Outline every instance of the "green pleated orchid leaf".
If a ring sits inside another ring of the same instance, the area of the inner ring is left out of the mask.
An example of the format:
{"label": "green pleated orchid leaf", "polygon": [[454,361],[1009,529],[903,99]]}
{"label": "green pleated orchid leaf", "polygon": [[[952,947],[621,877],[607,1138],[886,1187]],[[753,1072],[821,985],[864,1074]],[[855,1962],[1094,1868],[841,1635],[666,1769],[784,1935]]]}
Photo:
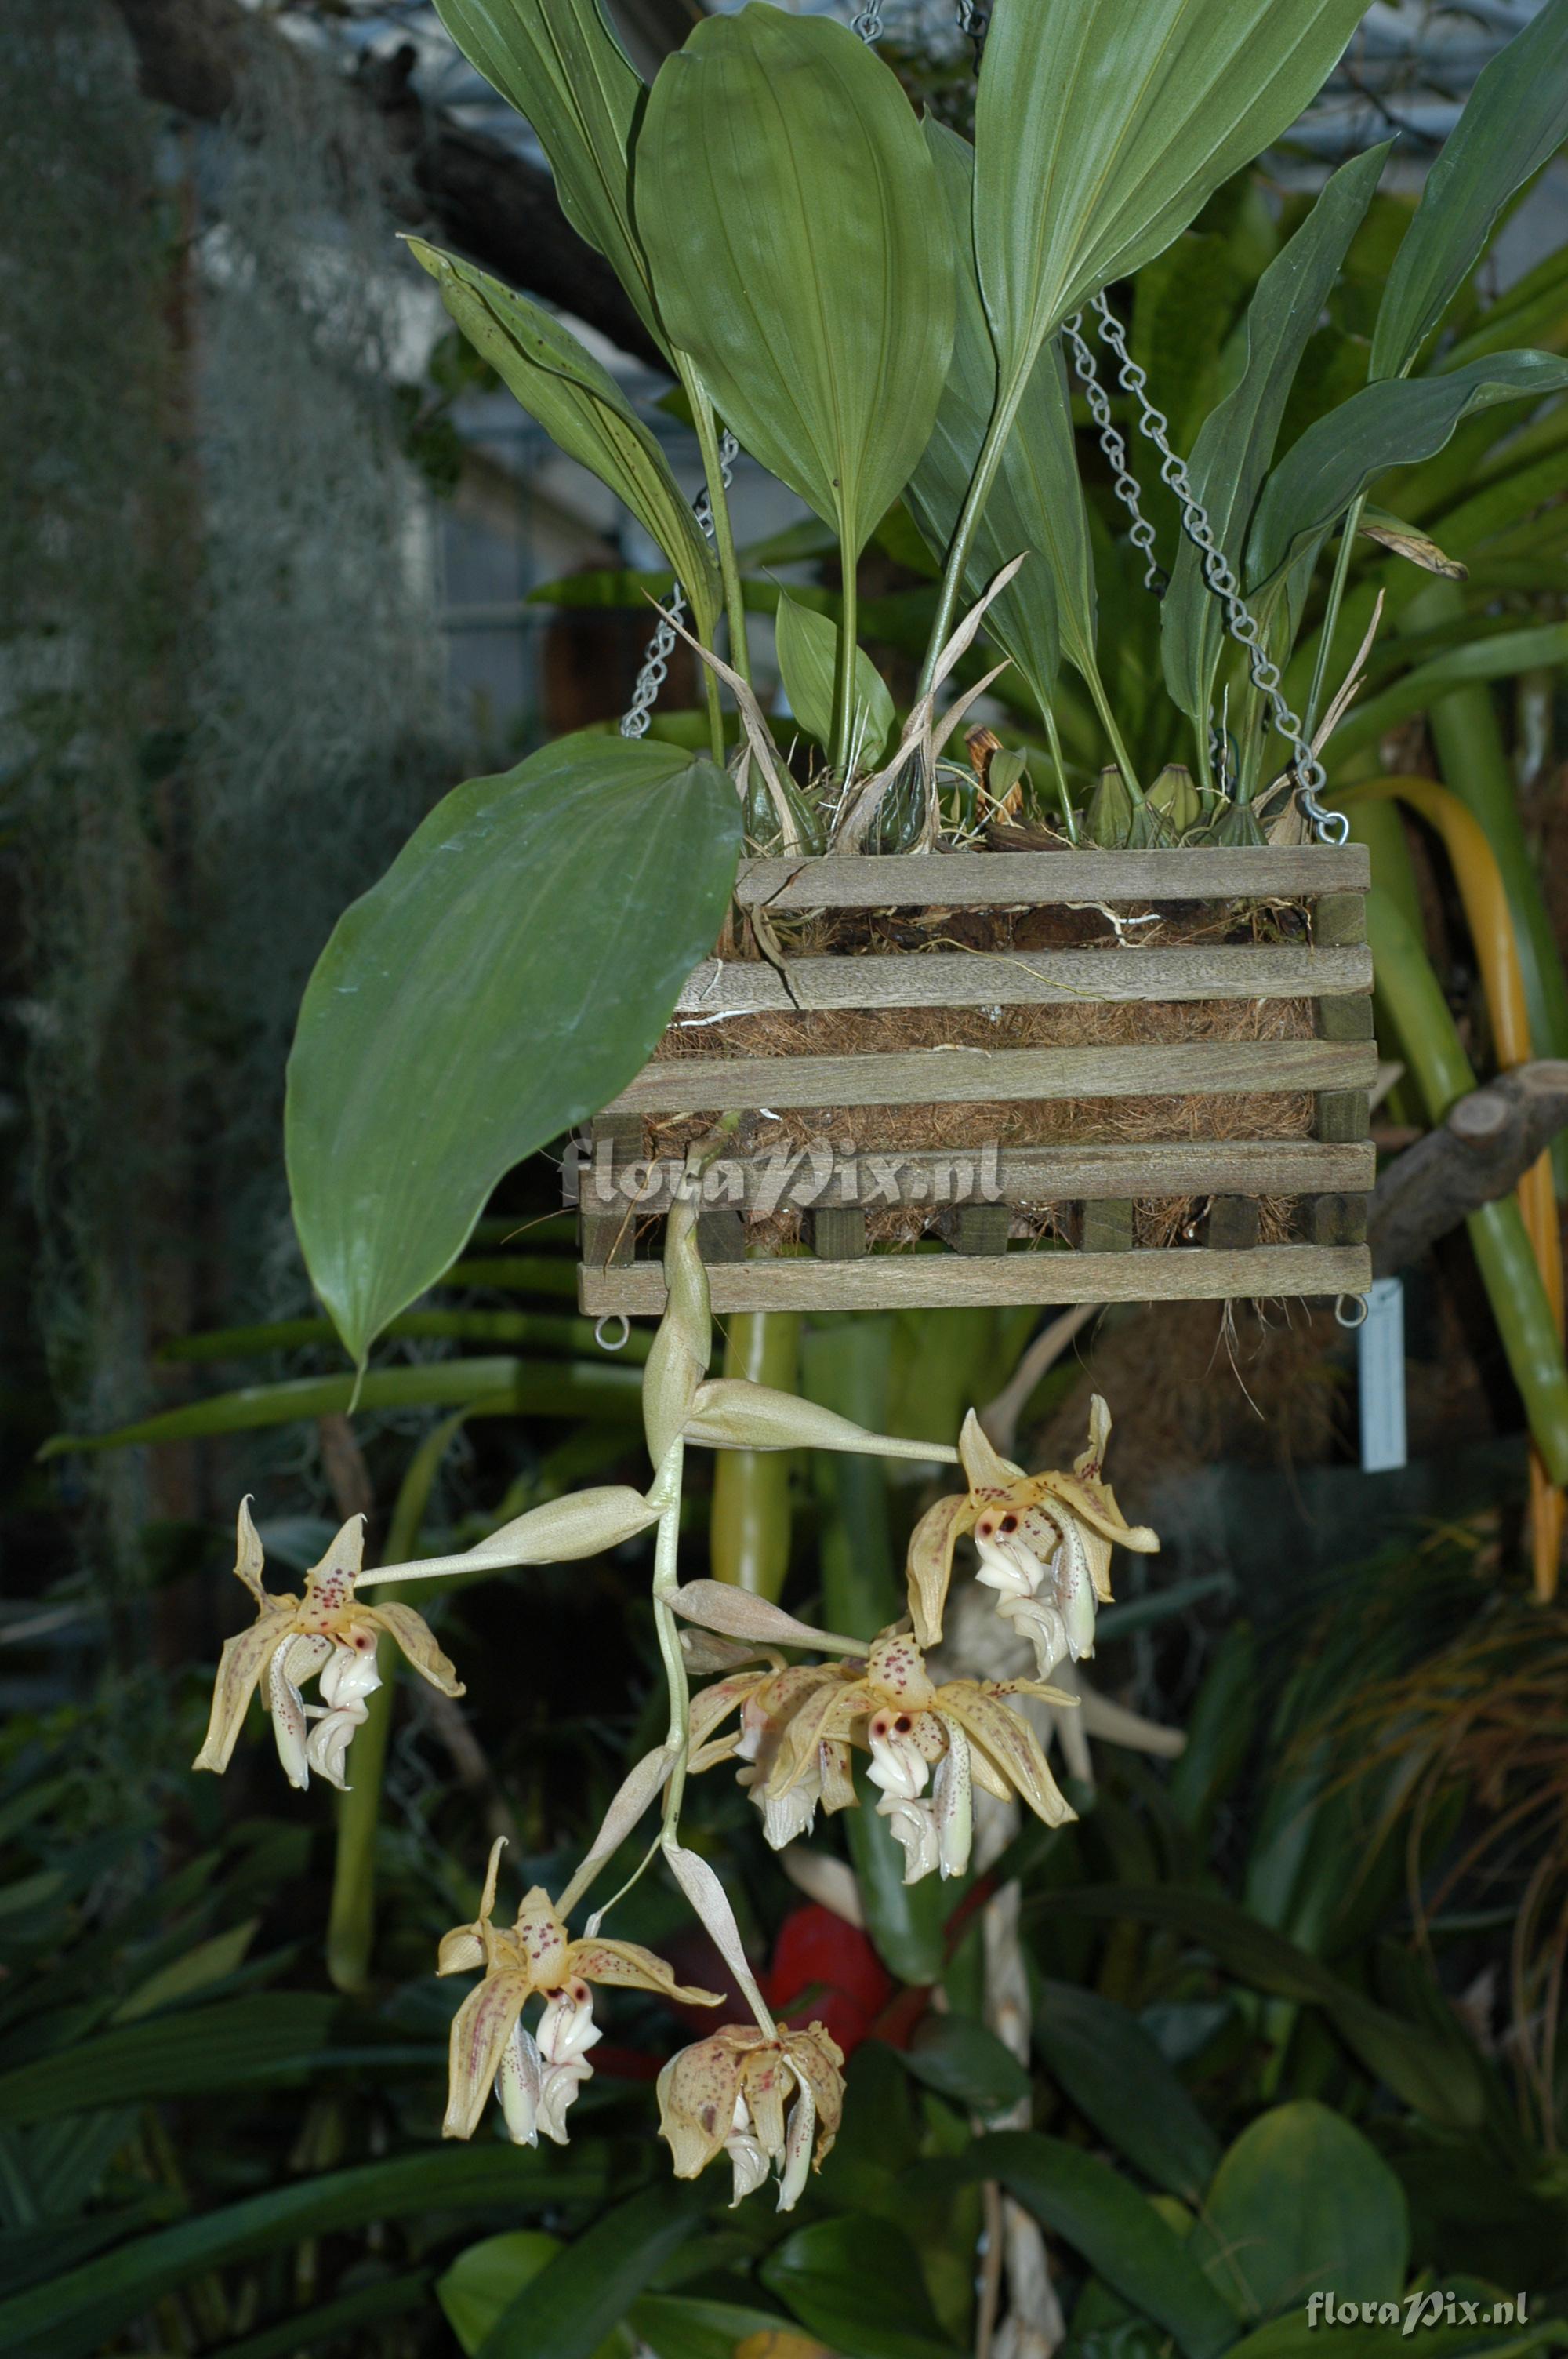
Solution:
{"label": "green pleated orchid leaf", "polygon": [[[776,647],[782,679],[793,713],[806,734],[826,747],[833,736],[836,673],[840,650],[838,631],[829,619],[781,592],[775,612]],[[852,752],[848,766],[851,770],[870,765],[883,751],[894,723],[894,709],[891,693],[865,652],[856,647]]]}
{"label": "green pleated orchid leaf", "polygon": [[835,527],[851,561],[903,486],[928,440],[951,351],[954,306],[952,245],[920,126],[894,75],[847,29],[821,17],[797,17],[754,0],[736,16],[704,18],[657,75],[635,146],[636,223],[649,257],[660,312],[671,342],[690,355],[716,404],[748,451]]}
{"label": "green pleated orchid leaf", "polygon": [[559,321],[470,264],[410,237],[410,250],[438,284],[446,308],[476,351],[495,369],[519,402],[567,453],[589,468],[617,495],[665,555],[687,591],[703,640],[712,639],[720,601],[716,560],[652,432],[639,420],[612,378]]}
{"label": "green pleated orchid leaf", "polygon": [[1427,176],[1417,213],[1390,270],[1374,335],[1369,372],[1375,380],[1406,373],[1487,245],[1495,223],[1509,198],[1568,141],[1568,0],[1552,0],[1482,71],[1452,136]]}
{"label": "green pleated orchid leaf", "polygon": [[975,232],[979,277],[999,351],[1005,399],[1024,382],[1044,339],[1089,296],[1159,253],[1194,219],[1211,192],[1285,130],[1321,88],[1366,9],[1361,0],[996,0],[978,91]]}
{"label": "green pleated orchid leaf", "polygon": [[1442,450],[1465,418],[1501,403],[1541,400],[1568,389],[1568,361],[1541,353],[1525,351],[1492,355],[1442,375],[1375,383],[1307,429],[1273,472],[1260,500],[1249,539],[1248,582],[1255,589],[1272,584],[1292,566],[1300,573],[1325,536],[1379,477],[1392,468],[1417,463]]}
{"label": "green pleated orchid leaf", "polygon": [[[1390,148],[1387,142],[1344,166],[1330,180],[1304,223],[1263,274],[1247,317],[1247,362],[1240,381],[1206,419],[1195,440],[1188,469],[1195,490],[1206,509],[1217,544],[1239,579],[1244,562],[1247,530],[1271,461],[1300,364],[1357,229],[1367,213]],[[1207,586],[1196,548],[1184,539],[1162,612],[1165,679],[1171,693],[1182,709],[1199,721],[1206,720],[1226,633],[1220,606]]]}
{"label": "green pleated orchid leaf", "polygon": [[296,1221],[313,1283],[351,1353],[361,1364],[375,1334],[449,1268],[505,1170],[607,1103],[646,1060],[688,973],[708,951],[724,918],[740,848],[740,808],[730,783],[710,764],[666,745],[582,733],[542,750],[508,773],[460,786],[426,820],[381,880],[341,918],[308,985],[289,1064],[285,1140]]}
{"label": "green pleated orchid leaf", "polygon": [[[1053,347],[1040,360],[1009,444],[1003,465],[971,545],[963,587],[975,599],[1010,560],[1028,549],[1032,560],[989,612],[987,631],[1008,654],[1041,707],[1047,705],[1057,676],[1063,637],[1076,658],[1093,652],[1095,619],[1094,568],[1059,351]],[[943,558],[954,535],[997,398],[996,354],[975,270],[971,226],[974,157],[969,144],[941,125],[927,123],[926,134],[943,197],[953,225],[957,260],[957,312],[952,361],[932,437],[907,489],[907,502],[934,557]]]}
{"label": "green pleated orchid leaf", "polygon": [[629,158],[633,126],[645,87],[611,31],[600,0],[435,0],[440,20],[470,63],[526,120],[546,152],[564,213],[580,234],[610,262],[651,332],[662,341],[649,286],[647,266],[631,218]]}

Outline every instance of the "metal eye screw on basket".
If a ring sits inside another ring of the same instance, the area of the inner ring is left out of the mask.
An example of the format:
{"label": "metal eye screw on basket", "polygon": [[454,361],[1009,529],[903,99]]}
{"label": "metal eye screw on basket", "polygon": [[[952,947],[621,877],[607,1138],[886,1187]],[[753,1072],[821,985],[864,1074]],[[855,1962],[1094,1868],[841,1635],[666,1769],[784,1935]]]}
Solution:
{"label": "metal eye screw on basket", "polygon": [[[622,737],[637,740],[647,734],[651,712],[667,675],[668,662],[677,644],[677,635],[670,621],[661,617],[638,676],[632,702],[620,724]],[[724,430],[719,449],[723,488],[730,489],[740,445],[728,429]],[[716,534],[709,494],[705,485],[694,505],[695,518],[710,541]],[[677,621],[684,617],[687,601],[679,582],[676,582],[668,613]]]}
{"label": "metal eye screw on basket", "polygon": [[[1118,382],[1132,396],[1140,413],[1140,429],[1161,454],[1161,477],[1181,504],[1183,530],[1200,553],[1206,584],[1222,605],[1227,632],[1248,653],[1250,679],[1268,702],[1272,726],[1292,748],[1301,805],[1320,841],[1341,845],[1349,839],[1349,821],[1346,814],[1325,810],[1319,799],[1327,777],[1306,738],[1304,726],[1282,696],[1281,672],[1261,644],[1259,625],[1246,604],[1239,583],[1215,538],[1211,520],[1193,487],[1187,467],[1170,446],[1167,419],[1148,398],[1146,372],[1131,359],[1120,323],[1103,291],[1094,299],[1099,336],[1119,363]],[[1131,538],[1147,556],[1153,538],[1137,505],[1138,485],[1127,468],[1125,445],[1108,422],[1108,405],[1096,373],[1092,353],[1082,334],[1081,312],[1064,322],[1076,364],[1117,477],[1117,491],[1135,518]],[[1154,588],[1159,569],[1152,566],[1145,585]]]}

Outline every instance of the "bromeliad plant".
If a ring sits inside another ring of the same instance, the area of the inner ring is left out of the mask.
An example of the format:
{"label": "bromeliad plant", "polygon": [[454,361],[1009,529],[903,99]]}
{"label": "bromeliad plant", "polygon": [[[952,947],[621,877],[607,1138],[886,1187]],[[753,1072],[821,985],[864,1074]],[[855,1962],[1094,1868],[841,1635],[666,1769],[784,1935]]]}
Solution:
{"label": "bromeliad plant", "polygon": [[[603,1485],[531,1509],[464,1554],[362,1571],[362,1518],[350,1518],[306,1579],[304,1600],[268,1593],[248,1502],[239,1509],[237,1574],[258,1608],[255,1625],[226,1643],[198,1769],[224,1770],[259,1686],[289,1782],[304,1788],[313,1768],[341,1788],[376,1673],[377,1634],[390,1633],[416,1669],[450,1696],[463,1691],[421,1615],[404,1603],[365,1606],[364,1586],[579,1560],[654,1529],[653,1599],[670,1712],[665,1741],[631,1768],[577,1871],[557,1897],[529,1889],[509,1930],[494,1922],[503,1843],[492,1846],[478,1914],[442,1940],[437,1971],[482,1974],[451,2022],[446,2136],[470,2137],[492,2090],[514,2143],[567,2142],[568,2111],[592,2071],[595,1985],[648,1990],[688,2006],[719,2006],[719,1994],[687,1984],[652,1951],[600,1934],[609,1902],[574,1937],[567,1923],[601,1870],[662,1797],[661,1828],[623,1892],[662,1857],[711,1937],[752,2017],[676,2057],[659,2080],[662,2126],[679,2177],[694,2177],[722,2150],[730,2156],[737,2202],[777,2169],[780,2208],[791,2209],[834,2141],[842,2105],[841,2052],[822,2023],[779,2029],[748,1962],[731,1906],[712,1866],[681,1842],[681,1810],[688,1777],[737,1758],[775,1849],[810,1829],[816,1809],[857,1809],[851,1752],[870,1754],[869,1777],[904,1857],[904,1883],[966,1875],[970,1865],[973,1788],[1022,1802],[1049,1828],[1073,1820],[1033,1728],[1009,1702],[1022,1694],[1070,1712],[1077,1696],[1045,1683],[1056,1662],[1093,1652],[1094,1600],[1107,1596],[1112,1542],[1151,1550],[1155,1536],[1126,1526],[1102,1477],[1109,1414],[1095,1401],[1088,1451],[1073,1473],[1027,1478],[965,1426],[963,1460],[986,1518],[1027,1497],[1024,1541],[1007,1540],[1011,1607],[1029,1590],[1039,1679],[932,1678],[907,1619],[870,1644],[816,1629],[762,1599],[712,1582],[679,1582],[676,1561],[686,1449],[820,1449],[957,1462],[957,1449],[871,1432],[824,1408],[751,1380],[708,1377],[712,1340],[708,1286],[690,1200],[671,1211],[664,1262],[669,1299],[643,1375],[643,1428],[655,1474],[648,1492]],[[918,1535],[908,1565],[911,1611],[923,1636],[939,1639],[959,1502],[942,1503],[945,1554]],[[710,1667],[729,1675],[692,1696],[690,1673]],[[692,1198],[700,1198],[701,1149],[687,1158]],[[300,1686],[315,1674],[325,1701],[305,1704]],[[535,1996],[544,2008],[531,2027],[522,2018]]]}
{"label": "bromeliad plant", "polygon": [[[704,460],[711,544],[622,391],[560,322],[460,258],[415,243],[461,330],[559,445],[609,484],[664,553],[681,598],[661,628],[689,630],[706,664],[708,750],[585,732],[453,793],[336,930],[308,990],[291,1066],[287,1128],[293,1200],[311,1277],[355,1360],[453,1258],[502,1173],[611,1098],[647,1058],[693,965],[728,933],[734,864],[744,844],[801,853],[935,845],[995,816],[968,767],[946,758],[954,728],[994,670],[1034,708],[1062,837],[1145,844],[1300,832],[1346,647],[1336,649],[1358,523],[1418,559],[1431,551],[1366,497],[1391,470],[1432,463],[1465,423],[1503,404],[1536,408],[1568,388],[1568,362],[1476,332],[1445,348],[1443,323],[1500,212],[1568,130],[1568,0],[1552,0],[1483,78],[1399,250],[1371,346],[1351,344],[1343,397],[1277,455],[1315,328],[1374,198],[1385,151],[1346,163],[1262,272],[1234,353],[1234,381],[1151,489],[1151,513],[1186,531],[1159,611],[1165,685],[1191,731],[1190,766],[1144,782],[1117,664],[1101,661],[1097,574],[1121,571],[1077,472],[1066,351],[1084,364],[1098,335],[1156,450],[1169,442],[1105,290],[1169,254],[1214,193],[1283,133],[1321,86],[1361,18],[1365,0],[997,0],[970,142],[916,115],[891,69],[842,27],[756,1],[700,22],[645,90],[595,0],[441,0],[451,36],[542,139],[572,223],[612,263],[688,405]],[[822,519],[843,576],[837,617],[779,602],[778,658],[807,762],[780,745],[752,689],[745,601],[723,483],[724,429]],[[903,717],[860,642],[857,564],[891,515],[923,538],[938,571],[913,704]],[[1337,527],[1340,549],[1309,680],[1288,671],[1317,563]],[[1091,795],[1095,759],[1076,722],[1070,777],[1057,722],[1087,696],[1108,768]]]}

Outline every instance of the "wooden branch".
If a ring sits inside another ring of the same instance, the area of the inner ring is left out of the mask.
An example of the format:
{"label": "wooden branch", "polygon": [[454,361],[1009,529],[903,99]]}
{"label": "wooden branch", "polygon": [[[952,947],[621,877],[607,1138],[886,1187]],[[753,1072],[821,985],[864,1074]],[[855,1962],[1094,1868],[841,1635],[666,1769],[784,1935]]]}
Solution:
{"label": "wooden branch", "polygon": [[[371,61],[343,86],[369,117],[378,117],[395,151],[406,159],[416,197],[406,188],[388,190],[388,203],[397,219],[432,232],[512,284],[571,311],[632,354],[665,365],[608,264],[578,235],[562,214],[549,175],[500,144],[423,103],[410,79],[416,53],[407,45]],[[116,0],[136,51],[141,86],[146,97],[203,121],[217,122],[235,112],[249,71],[264,60],[271,69],[308,75],[326,70],[313,56],[233,0]]]}
{"label": "wooden branch", "polygon": [[1457,1102],[1442,1124],[1399,1157],[1380,1180],[1372,1201],[1369,1238],[1376,1275],[1393,1276],[1413,1265],[1431,1246],[1484,1203],[1507,1196],[1568,1122],[1568,1060],[1542,1060],[1519,1068]]}

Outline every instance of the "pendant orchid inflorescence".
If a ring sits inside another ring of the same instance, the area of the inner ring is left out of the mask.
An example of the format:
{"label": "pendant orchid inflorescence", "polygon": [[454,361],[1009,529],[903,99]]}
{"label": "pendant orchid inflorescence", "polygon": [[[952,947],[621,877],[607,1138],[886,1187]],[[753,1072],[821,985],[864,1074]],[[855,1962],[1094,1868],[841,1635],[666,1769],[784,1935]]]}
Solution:
{"label": "pendant orchid inflorescence", "polygon": [[[200,1767],[225,1770],[258,1688],[290,1781],[304,1788],[312,1769],[342,1787],[349,1745],[377,1680],[376,1646],[389,1636],[421,1676],[451,1697],[464,1692],[424,1618],[405,1603],[364,1604],[360,1588],[584,1558],[654,1530],[653,1600],[670,1711],[665,1740],[631,1768],[576,1873],[556,1897],[533,1886],[508,1928],[494,1921],[503,1843],[492,1848],[476,1916],[440,1941],[437,1972],[481,1973],[451,2022],[446,2136],[470,2137],[492,2093],[514,2142],[566,2141],[568,2111],[592,2072],[596,1987],[642,1990],[685,2006],[722,2006],[721,1994],[684,1984],[654,1951],[600,1934],[601,1908],[575,1937],[568,1922],[598,1875],[657,1800],[663,1823],[635,1877],[660,1857],[712,1939],[746,2014],[672,2058],[659,2077],[660,2124],[679,2177],[693,2177],[727,2151],[738,2201],[775,2175],[781,2209],[792,2208],[837,2134],[843,2099],[842,2055],[823,2024],[777,2026],[760,1990],[719,1875],[679,1840],[682,1800],[689,1777],[733,1761],[775,1850],[811,1830],[817,1815],[860,1808],[855,1762],[903,1855],[905,1883],[970,1872],[975,1787],[1058,1827],[1074,1815],[1015,1697],[1071,1712],[1077,1698],[1044,1679],[1055,1663],[1092,1652],[1095,1603],[1107,1597],[1112,1544],[1153,1549],[1153,1533],[1125,1524],[1103,1473],[1109,1415],[1094,1401],[1088,1447],[1070,1473],[1029,1475],[994,1452],[971,1413],[957,1448],[871,1433],[811,1403],[748,1381],[708,1379],[712,1317],[695,1222],[703,1150],[690,1150],[690,1191],[670,1211],[665,1253],[667,1305],[643,1373],[643,1419],[654,1478],[645,1495],[622,1485],[590,1489],[527,1511],[463,1554],[363,1570],[363,1518],[351,1517],[306,1579],[304,1598],[268,1593],[248,1501],[240,1507],[237,1571],[259,1609],[254,1625],[225,1644]],[[679,1582],[677,1543],[687,1448],[826,1449],[962,1464],[969,1487],[923,1516],[910,1547],[910,1618],[868,1640],[816,1628],[759,1597],[712,1581]],[[927,1668],[926,1650],[939,1643],[957,1538],[969,1532],[1001,1614],[1034,1641],[1040,1679],[984,1679]],[[315,1676],[323,1701],[307,1705],[300,1685]],[[692,1696],[690,1672],[720,1674]]]}

